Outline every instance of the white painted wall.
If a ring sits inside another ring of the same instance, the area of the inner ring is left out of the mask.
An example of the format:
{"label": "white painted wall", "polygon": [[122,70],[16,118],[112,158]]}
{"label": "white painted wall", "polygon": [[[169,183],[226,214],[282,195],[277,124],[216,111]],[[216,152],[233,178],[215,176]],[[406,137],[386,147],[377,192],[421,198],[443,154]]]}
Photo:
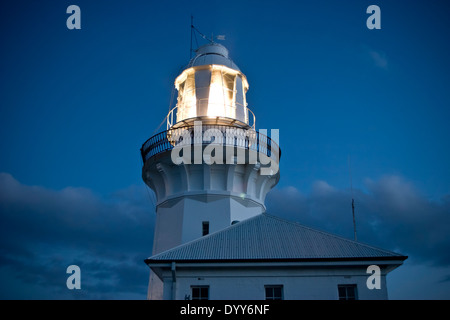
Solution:
{"label": "white painted wall", "polygon": [[[312,300],[338,300],[338,284],[357,284],[358,300],[380,300],[387,299],[386,275],[382,268],[381,283],[381,289],[369,290],[365,284],[370,275],[366,273],[367,266],[347,267],[338,267],[307,267],[295,268],[291,267],[251,268],[177,268],[176,277],[176,299],[183,300],[186,295],[191,295],[191,285],[208,285],[210,289],[210,300],[265,300],[265,285],[283,285],[284,300]],[[172,274],[164,272],[164,299],[172,300]]]}

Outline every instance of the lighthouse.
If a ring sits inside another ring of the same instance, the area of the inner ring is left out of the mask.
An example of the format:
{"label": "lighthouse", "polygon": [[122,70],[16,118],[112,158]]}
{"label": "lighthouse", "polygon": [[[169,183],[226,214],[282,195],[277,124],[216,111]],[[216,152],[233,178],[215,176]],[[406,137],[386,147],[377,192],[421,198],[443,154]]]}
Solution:
{"label": "lighthouse", "polygon": [[168,112],[165,130],[148,139],[141,148],[143,161],[142,178],[156,195],[156,220],[152,255],[144,260],[151,270],[148,292],[149,299],[273,300],[317,299],[336,300],[373,299],[388,299],[387,274],[401,265],[407,256],[375,247],[286,220],[268,213],[264,202],[266,195],[280,180],[279,163],[281,155],[278,130],[257,130],[255,113],[250,109],[245,96],[249,86],[247,78],[230,58],[226,47],[212,42],[197,49],[196,54],[176,79],[174,85],[178,93],[177,104]]}
{"label": "lighthouse", "polygon": [[[256,131],[256,116],[247,103],[246,96],[249,86],[246,76],[230,58],[228,50],[223,46],[212,41],[198,48],[195,55],[174,81],[174,85],[178,93],[176,106],[168,112],[165,130],[149,138],[142,146],[141,153],[143,161],[142,176],[144,181],[156,194],[156,219],[152,254],[154,255],[226,228],[237,223],[264,213],[266,209],[264,202],[267,193],[278,183],[280,176],[279,168],[280,150],[278,144],[278,131],[271,135],[265,130]],[[161,299],[163,295],[162,281],[151,271],[148,294],[148,299]]]}

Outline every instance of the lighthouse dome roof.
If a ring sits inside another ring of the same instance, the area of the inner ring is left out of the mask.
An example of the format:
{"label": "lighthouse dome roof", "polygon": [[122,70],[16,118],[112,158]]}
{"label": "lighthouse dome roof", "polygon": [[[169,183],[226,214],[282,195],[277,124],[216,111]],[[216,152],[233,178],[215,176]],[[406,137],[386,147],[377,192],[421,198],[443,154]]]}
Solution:
{"label": "lighthouse dome roof", "polygon": [[196,56],[191,59],[187,67],[187,68],[204,65],[223,65],[238,71],[241,71],[236,64],[229,58],[228,51],[223,45],[217,43],[211,42],[211,43],[204,45],[200,47],[196,50]]}

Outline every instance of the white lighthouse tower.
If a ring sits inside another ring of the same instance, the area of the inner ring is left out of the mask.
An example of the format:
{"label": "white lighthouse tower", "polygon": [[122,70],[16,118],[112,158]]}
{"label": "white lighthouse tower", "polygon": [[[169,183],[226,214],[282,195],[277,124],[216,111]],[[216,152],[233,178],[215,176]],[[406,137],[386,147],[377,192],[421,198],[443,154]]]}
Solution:
{"label": "white lighthouse tower", "polygon": [[[265,130],[255,131],[255,116],[247,106],[246,93],[249,87],[246,77],[229,57],[227,49],[222,45],[212,42],[197,49],[196,55],[175,81],[175,87],[178,92],[177,104],[167,115],[167,129],[148,139],[143,145],[141,151],[144,164],[142,171],[143,180],[156,194],[156,221],[153,246],[153,255],[188,242],[265,212],[265,195],[279,182],[279,173],[278,166],[280,155],[277,136],[268,137]],[[162,281],[151,272],[148,293],[148,299],[162,299]]]}

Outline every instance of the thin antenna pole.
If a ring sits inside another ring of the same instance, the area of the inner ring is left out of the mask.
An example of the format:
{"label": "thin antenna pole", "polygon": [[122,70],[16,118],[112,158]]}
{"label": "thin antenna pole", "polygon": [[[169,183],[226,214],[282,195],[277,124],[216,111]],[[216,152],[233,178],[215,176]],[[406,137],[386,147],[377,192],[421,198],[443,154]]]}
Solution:
{"label": "thin antenna pole", "polygon": [[354,233],[354,240],[357,241],[357,233],[356,229],[355,212],[354,200],[352,197],[352,211],[353,217]]}
{"label": "thin antenna pole", "polygon": [[191,19],[190,34],[190,60],[192,57],[192,42],[193,26],[193,15],[191,15]]}
{"label": "thin antenna pole", "polygon": [[353,218],[354,236],[354,240],[357,241],[356,221],[355,218],[355,211],[354,198],[352,184],[351,164],[350,154],[348,157],[349,172],[350,180],[350,185],[352,200],[352,212]]}

